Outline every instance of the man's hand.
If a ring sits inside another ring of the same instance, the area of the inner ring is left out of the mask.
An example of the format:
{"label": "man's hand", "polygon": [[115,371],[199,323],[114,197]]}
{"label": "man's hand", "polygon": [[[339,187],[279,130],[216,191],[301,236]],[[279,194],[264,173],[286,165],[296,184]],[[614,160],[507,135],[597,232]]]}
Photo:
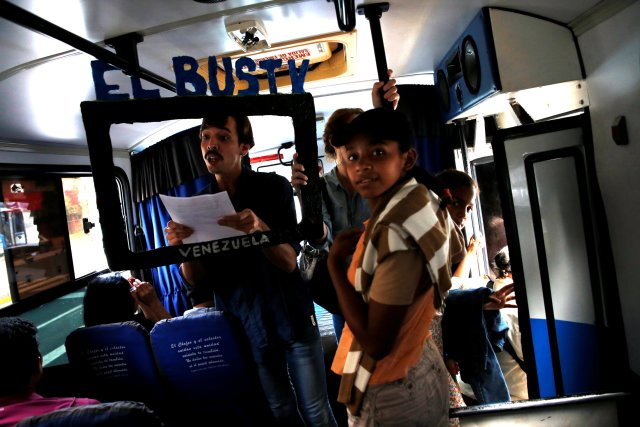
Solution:
{"label": "man's hand", "polygon": [[240,212],[232,215],[223,216],[218,220],[218,224],[236,229],[244,232],[248,234],[259,231],[263,232],[271,230],[251,209],[245,209]]}
{"label": "man's hand", "polygon": [[194,231],[189,227],[178,223],[172,220],[170,220],[167,225],[164,229],[165,236],[170,246],[178,245],[182,244],[183,239],[189,237]]}
{"label": "man's hand", "polygon": [[509,301],[513,301],[516,299],[515,295],[511,295],[514,293],[514,284],[512,283],[505,286],[487,297],[487,301],[483,306],[483,310],[498,310],[502,308],[517,308],[516,304],[509,303]]}
{"label": "man's hand", "polygon": [[[375,108],[381,108],[383,105],[383,100],[389,102],[393,105],[394,111],[397,107],[399,102],[400,96],[397,91],[396,80],[391,78],[393,72],[390,68],[388,71],[389,79],[386,83],[384,82],[377,82],[373,85],[372,92],[372,103]],[[384,99],[381,95],[381,88],[384,93]]]}
{"label": "man's hand", "polygon": [[[256,232],[265,232],[270,230],[267,224],[262,221],[251,209],[245,209],[236,214],[224,216],[218,220],[218,224],[230,227],[244,232],[248,234]],[[271,264],[290,274],[296,267],[296,253],[293,247],[288,243],[282,243],[277,245],[261,247],[262,252]]]}

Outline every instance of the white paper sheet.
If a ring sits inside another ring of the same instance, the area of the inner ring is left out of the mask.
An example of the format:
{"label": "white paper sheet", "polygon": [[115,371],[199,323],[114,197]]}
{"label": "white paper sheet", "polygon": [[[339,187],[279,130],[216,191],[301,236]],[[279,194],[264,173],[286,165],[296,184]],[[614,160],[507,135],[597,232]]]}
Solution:
{"label": "white paper sheet", "polygon": [[176,197],[159,195],[173,221],[189,227],[194,230],[193,234],[187,238],[183,240],[183,243],[196,243],[243,235],[247,233],[229,227],[220,225],[217,222],[220,217],[236,213],[227,192],[223,192],[189,197]]}

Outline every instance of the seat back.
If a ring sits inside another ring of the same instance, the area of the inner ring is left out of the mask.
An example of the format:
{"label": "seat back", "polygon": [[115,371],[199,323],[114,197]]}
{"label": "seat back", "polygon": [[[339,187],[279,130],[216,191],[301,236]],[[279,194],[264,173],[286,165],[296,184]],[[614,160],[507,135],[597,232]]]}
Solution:
{"label": "seat back", "polygon": [[224,401],[231,400],[255,388],[255,377],[249,374],[253,371],[252,360],[248,354],[244,333],[234,321],[219,311],[203,309],[200,313],[158,321],[151,332],[151,346],[160,371],[163,377],[179,398],[187,400],[197,399]]}
{"label": "seat back", "polygon": [[165,387],[161,379],[151,350],[149,332],[136,322],[118,323],[78,328],[68,335],[65,344],[69,362],[86,385],[88,393],[101,401],[122,400],[133,400],[147,402],[159,400],[165,398]]}
{"label": "seat back", "polygon": [[163,427],[164,423],[142,402],[121,401],[91,405],[86,405],[61,409],[46,414],[24,418],[15,427]]}

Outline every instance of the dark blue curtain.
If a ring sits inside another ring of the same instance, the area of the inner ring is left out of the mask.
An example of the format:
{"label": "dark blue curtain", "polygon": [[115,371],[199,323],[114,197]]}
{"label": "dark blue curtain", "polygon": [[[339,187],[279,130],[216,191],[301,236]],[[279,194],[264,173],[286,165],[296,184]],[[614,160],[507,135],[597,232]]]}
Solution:
{"label": "dark blue curtain", "polygon": [[433,175],[447,168],[455,167],[455,161],[453,153],[454,142],[457,137],[452,126],[445,125],[440,118],[436,88],[432,85],[397,85],[400,101],[398,105],[398,110],[406,115],[412,125],[416,143],[416,149],[418,153],[418,165]]}
{"label": "dark blue curtain", "polygon": [[[151,269],[151,281],[160,295],[164,305],[173,316],[181,315],[186,309],[191,308],[191,303],[187,295],[187,291],[180,277],[178,265],[161,266]],[[170,218],[158,194],[138,203],[140,226],[144,232],[145,241],[147,250],[163,247],[167,245],[163,230]],[[167,190],[162,193],[170,196],[183,197],[191,196],[210,183],[212,177],[209,173],[192,181]]]}
{"label": "dark blue curtain", "polygon": [[[142,251],[156,249],[167,245],[163,230],[170,218],[158,195],[162,194],[183,197],[191,196],[207,185],[212,178],[201,157],[199,140],[197,127],[179,133],[148,148],[132,156],[132,181],[138,216],[138,225],[143,237],[137,250]],[[192,305],[187,295],[187,291],[180,275],[178,265],[169,265],[153,268],[142,273],[143,278],[153,284],[165,307],[174,316],[180,315]]]}

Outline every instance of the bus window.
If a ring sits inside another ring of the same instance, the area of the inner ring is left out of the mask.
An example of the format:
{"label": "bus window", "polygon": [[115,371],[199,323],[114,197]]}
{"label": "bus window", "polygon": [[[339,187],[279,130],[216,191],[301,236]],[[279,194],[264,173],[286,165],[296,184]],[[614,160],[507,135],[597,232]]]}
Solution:
{"label": "bus window", "polygon": [[8,275],[14,283],[15,298],[23,299],[66,282],[70,281],[70,273],[66,240],[67,231],[64,213],[60,207],[62,195],[59,177],[36,177],[32,178],[24,177],[13,177],[1,180],[2,196],[2,215],[3,243],[5,247],[5,261],[9,269]]}
{"label": "bus window", "polygon": [[80,277],[107,268],[106,256],[102,248],[102,231],[99,225],[94,185],[92,177],[76,177],[72,178],[62,178],[64,193],[64,198],[73,264],[75,277]]}
{"label": "bus window", "polygon": [[[70,172],[12,172],[0,175],[0,309],[37,295],[69,284],[76,279],[107,269],[108,265],[104,253],[93,178],[86,173]],[[119,186],[128,185],[119,181]]]}

